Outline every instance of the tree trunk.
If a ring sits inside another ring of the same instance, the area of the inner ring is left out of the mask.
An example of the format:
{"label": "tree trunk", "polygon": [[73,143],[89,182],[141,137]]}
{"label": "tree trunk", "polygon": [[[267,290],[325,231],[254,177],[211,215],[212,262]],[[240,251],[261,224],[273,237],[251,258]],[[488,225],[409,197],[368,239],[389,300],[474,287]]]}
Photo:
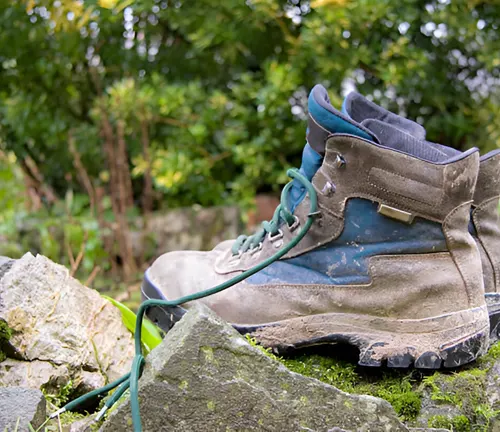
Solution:
{"label": "tree trunk", "polygon": [[153,184],[151,172],[151,163],[150,148],[149,131],[147,122],[144,119],[141,123],[141,141],[142,145],[143,157],[146,163],[146,169],[144,173],[144,181],[142,199],[143,211],[146,218],[152,210],[153,206]]}
{"label": "tree trunk", "polygon": [[124,130],[125,128],[124,121],[118,119],[117,126],[117,143],[116,156],[118,176],[119,178],[120,195],[122,202],[123,209],[126,210],[133,206],[133,192],[130,169],[128,159]]}
{"label": "tree trunk", "polygon": [[126,215],[127,210],[132,203],[132,186],[128,164],[127,154],[123,132],[123,124],[118,121],[116,141],[113,129],[106,111],[103,108],[101,113],[102,123],[102,130],[104,151],[106,155],[108,168],[110,172],[110,189],[112,208],[115,218],[116,224],[113,228],[114,236],[119,248],[119,255],[122,261],[123,273],[123,277],[125,281],[129,281],[137,271],[137,266],[134,259],[132,247],[129,234],[130,230]]}

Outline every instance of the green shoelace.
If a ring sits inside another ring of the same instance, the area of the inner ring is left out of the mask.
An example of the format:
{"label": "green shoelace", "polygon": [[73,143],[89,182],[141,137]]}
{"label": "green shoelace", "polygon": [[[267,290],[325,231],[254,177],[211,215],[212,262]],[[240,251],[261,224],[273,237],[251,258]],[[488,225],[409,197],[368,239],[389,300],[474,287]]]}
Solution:
{"label": "green shoelace", "polygon": [[[142,432],[142,426],[138,395],[138,388],[139,380],[145,360],[142,354],[141,333],[143,320],[145,313],[150,307],[159,306],[173,307],[218,293],[240,282],[263,269],[281,258],[300,242],[312,225],[314,218],[318,213],[316,192],[310,181],[296,169],[287,170],[287,175],[303,184],[307,191],[310,199],[310,210],[306,222],[295,237],[287,244],[280,248],[275,254],[248,270],[221,284],[209,289],[173,300],[148,300],[142,303],[138,310],[134,340],[135,346],[135,355],[130,372],[119,379],[101,388],[84,395],[67,404],[49,417],[47,421],[67,411],[73,411],[79,406],[86,403],[91,399],[106,394],[118,386],[118,388],[105,403],[105,404],[94,420],[99,421],[104,415],[120,398],[130,387],[130,400],[134,431]],[[279,234],[279,225],[283,220],[291,226],[295,221],[295,217],[288,208],[288,193],[293,182],[289,182],[283,189],[280,204],[277,208],[271,221],[263,223],[261,229],[252,236],[239,236],[232,250],[234,254],[240,254],[257,247],[267,234],[274,235]]]}
{"label": "green shoelace", "polygon": [[[267,234],[274,236],[278,235],[280,232],[279,228],[282,221],[286,222],[290,228],[295,222],[295,217],[289,209],[288,202],[288,193],[294,182],[289,182],[283,189],[281,195],[281,203],[277,207],[271,220],[263,222],[260,229],[254,234],[250,236],[241,235],[236,240],[232,247],[232,251],[233,255],[246,252],[253,249],[257,248]],[[298,170],[290,170],[286,173],[291,177],[290,173],[298,174],[302,176]]]}

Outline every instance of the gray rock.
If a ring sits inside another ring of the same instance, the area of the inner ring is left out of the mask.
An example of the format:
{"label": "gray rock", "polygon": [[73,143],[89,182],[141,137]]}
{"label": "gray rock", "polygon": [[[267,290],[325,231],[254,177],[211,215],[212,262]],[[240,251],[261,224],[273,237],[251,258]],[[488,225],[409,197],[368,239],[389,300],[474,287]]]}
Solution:
{"label": "gray rock", "polygon": [[21,432],[29,431],[29,424],[35,430],[40,427],[46,418],[46,402],[42,393],[38,390],[16,387],[0,387],[0,430],[8,432],[16,431]]}
{"label": "gray rock", "polygon": [[[351,395],[316,380],[291,372],[280,363],[270,358],[257,348],[253,347],[230,326],[205,307],[198,306],[190,310],[168,334],[163,343],[148,356],[143,376],[140,381],[140,399],[143,431],[287,431],[407,431],[388,402],[371,396]],[[129,400],[125,400],[110,416],[101,429],[102,432],[120,432],[132,430]]]}
{"label": "gray rock", "polygon": [[0,279],[2,279],[3,275],[11,268],[15,261],[8,257],[2,256],[0,256]]}
{"label": "gray rock", "polygon": [[92,431],[92,427],[95,423],[94,424],[95,415],[91,415],[93,416],[88,416],[69,425],[69,431],[67,432],[88,432]]}
{"label": "gray rock", "polygon": [[0,364],[0,383],[4,386],[12,386],[29,387],[35,389],[45,388],[49,391],[57,392],[56,388],[60,388],[67,384],[69,377],[75,375],[70,372],[68,365],[57,365],[47,361],[41,361],[37,360],[27,361],[17,360],[8,358]]}
{"label": "gray rock", "polygon": [[92,390],[109,380],[115,380],[129,370],[133,353],[133,342],[131,334],[123,325],[120,312],[94,290],[84,287],[75,279],[70,277],[67,269],[42,256],[35,257],[28,253],[14,263],[12,267],[0,281],[0,319],[4,320],[13,331],[8,347],[9,359],[0,364],[0,385],[16,384],[36,388],[65,385],[71,380],[81,392]]}

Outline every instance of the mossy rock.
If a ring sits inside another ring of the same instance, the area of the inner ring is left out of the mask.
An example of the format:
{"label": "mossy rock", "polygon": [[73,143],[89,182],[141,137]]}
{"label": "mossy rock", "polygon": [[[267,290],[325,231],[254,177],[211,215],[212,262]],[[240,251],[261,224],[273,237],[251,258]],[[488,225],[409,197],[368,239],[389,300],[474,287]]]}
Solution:
{"label": "mossy rock", "polygon": [[[413,422],[419,414],[421,406],[421,392],[418,388],[422,378],[421,373],[415,370],[371,369],[358,367],[352,359],[342,359],[343,355],[336,349],[331,350],[309,351],[291,358],[277,357],[268,350],[260,347],[267,355],[282,362],[287,368],[294,372],[317,379],[348,393],[372,395],[386,400],[391,404],[402,421]],[[247,338],[253,346],[258,346],[255,340]],[[344,348],[340,347],[340,351]]]}
{"label": "mossy rock", "polygon": [[281,359],[285,366],[295,372],[312,377],[350,393],[359,394],[367,394],[387,400],[391,404],[402,421],[412,421],[416,419],[420,411],[421,403],[421,395],[416,388],[419,378],[419,373],[414,371],[401,371],[385,370],[381,372],[359,368],[351,362],[341,360],[316,354],[310,355],[305,354],[291,359]]}
{"label": "mossy rock", "polygon": [[391,404],[399,416],[408,426],[442,428],[458,432],[472,431],[483,432],[500,432],[500,423],[494,427],[500,419],[500,347],[500,342],[491,347],[487,355],[475,363],[454,371],[445,370],[429,373],[413,370],[370,369],[358,367],[354,357],[346,361],[336,353],[320,353],[309,351],[292,358],[279,358],[263,349],[268,354],[279,360],[292,371],[312,377],[350,393],[371,395],[385,399]]}

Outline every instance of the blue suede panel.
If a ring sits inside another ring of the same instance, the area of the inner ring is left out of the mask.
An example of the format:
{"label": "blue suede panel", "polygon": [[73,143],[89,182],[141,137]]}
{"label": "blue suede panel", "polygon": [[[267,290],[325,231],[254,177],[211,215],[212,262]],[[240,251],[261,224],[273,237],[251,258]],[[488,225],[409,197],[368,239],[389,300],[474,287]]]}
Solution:
{"label": "blue suede panel", "polygon": [[309,113],[319,125],[333,133],[343,133],[350,134],[370,140],[372,140],[371,136],[360,128],[332,112],[322,106],[314,99],[313,92],[311,92],[308,101],[308,109]]}
{"label": "blue suede panel", "polygon": [[[323,160],[322,156],[310,147],[307,142],[303,150],[301,166],[299,172],[311,181],[313,177],[322,164]],[[294,180],[293,185],[289,192],[290,202],[290,210],[293,212],[298,204],[302,201],[306,194],[306,189],[298,180]]]}
{"label": "blue suede panel", "polygon": [[441,224],[417,218],[409,225],[384,216],[377,212],[378,204],[368,200],[355,198],[348,200],[345,211],[345,225],[342,234],[333,242],[298,257],[276,262],[247,279],[246,282],[252,284],[322,284],[327,285],[364,284],[371,283],[368,267],[368,258],[379,255],[427,253],[447,251],[447,247]]}

